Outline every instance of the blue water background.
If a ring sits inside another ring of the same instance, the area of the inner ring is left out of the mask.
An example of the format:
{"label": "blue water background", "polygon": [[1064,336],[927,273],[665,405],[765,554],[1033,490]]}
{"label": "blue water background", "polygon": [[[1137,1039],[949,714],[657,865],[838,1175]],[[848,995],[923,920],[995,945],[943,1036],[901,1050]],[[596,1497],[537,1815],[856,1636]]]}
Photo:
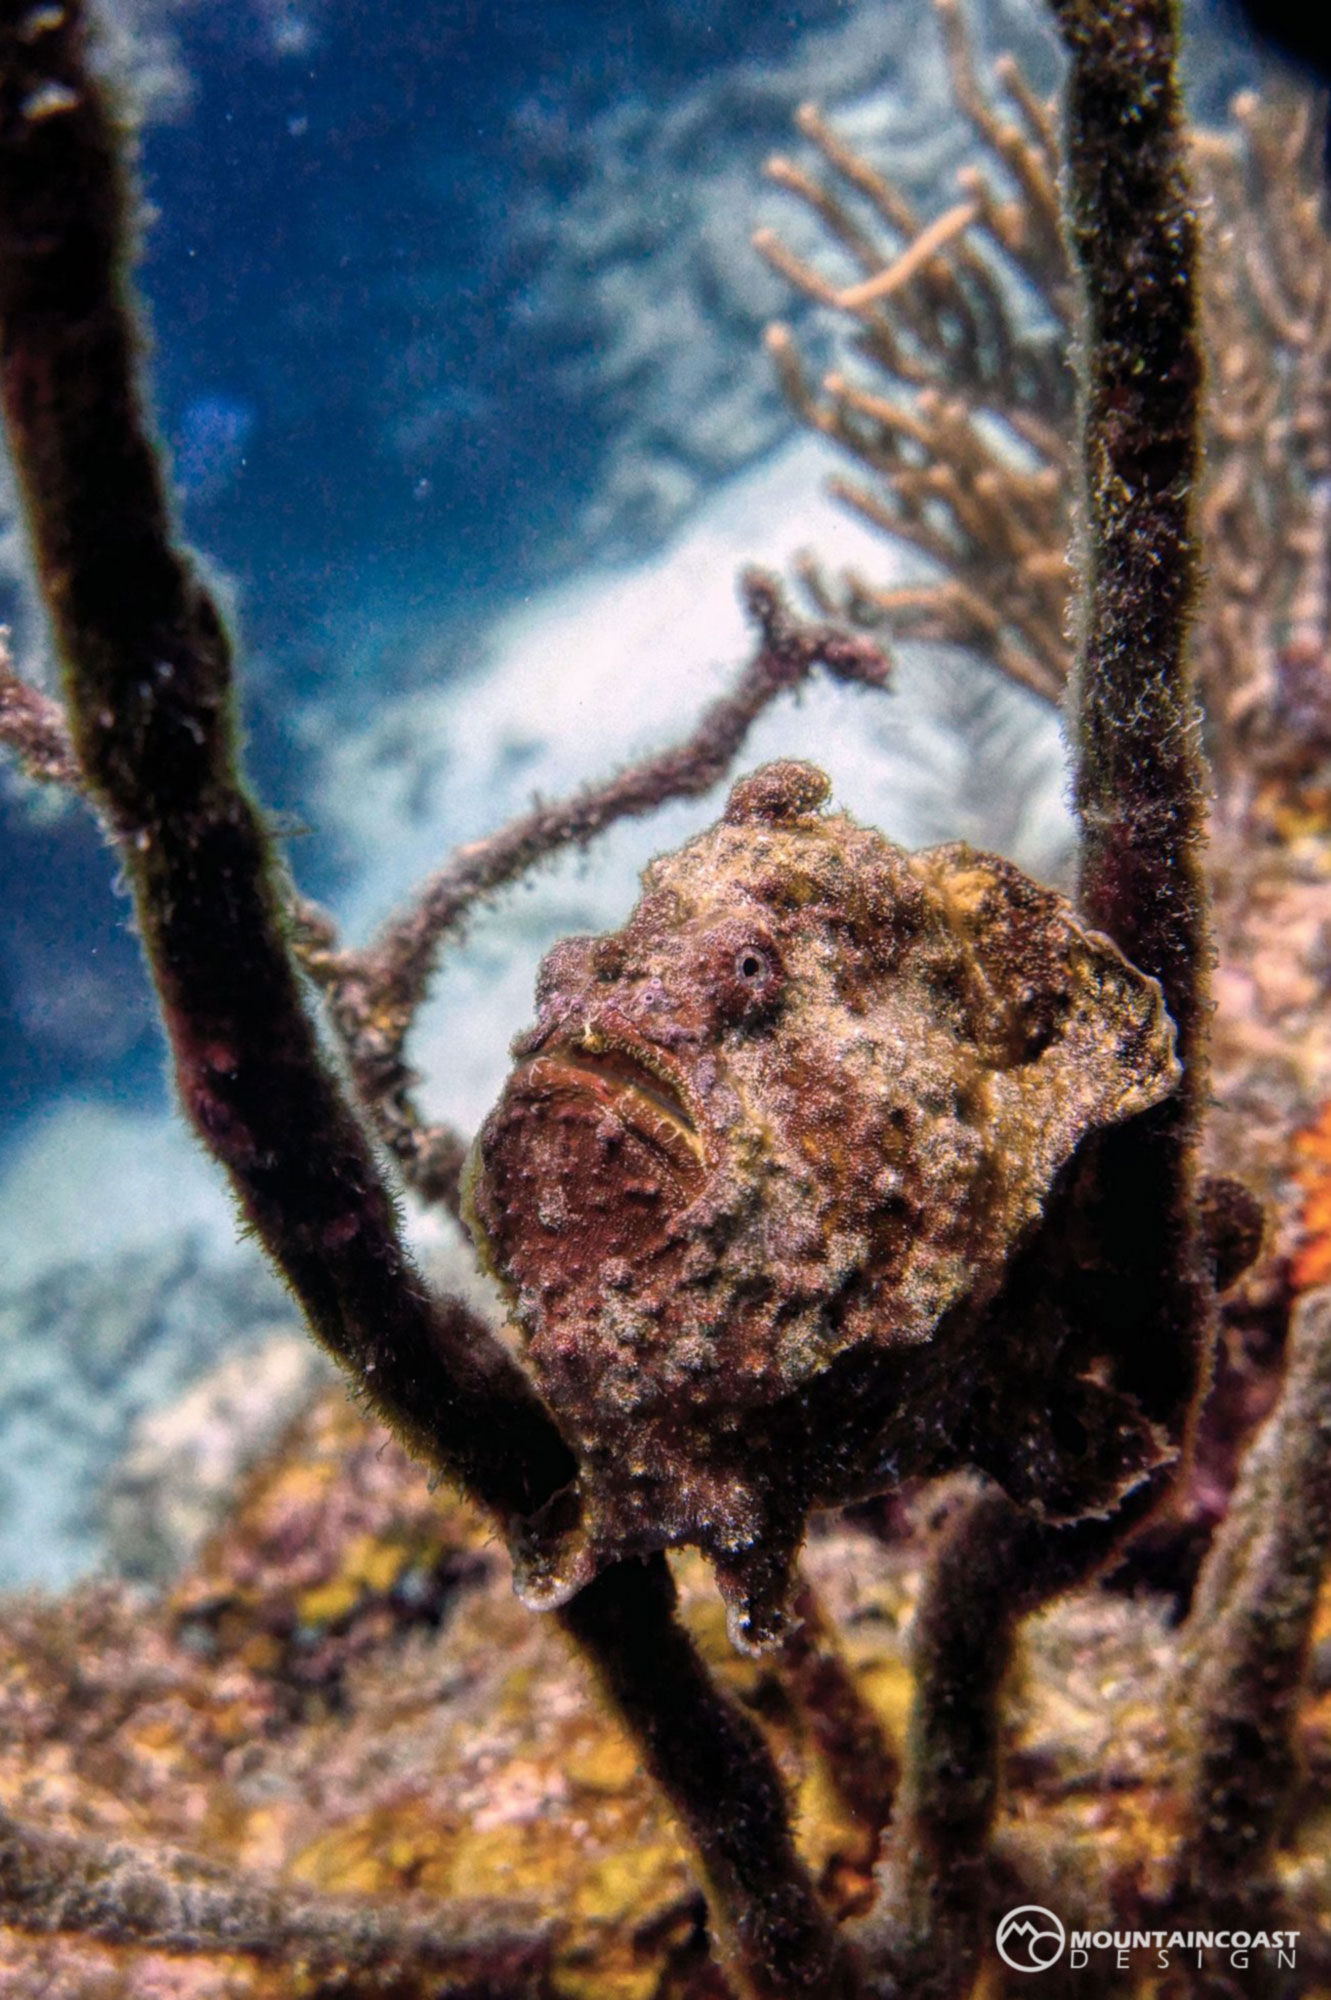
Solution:
{"label": "blue water background", "polygon": [[[467,634],[493,605],[546,582],[568,558],[568,523],[594,485],[629,382],[603,398],[530,321],[529,291],[548,243],[512,215],[536,184],[554,198],[595,170],[588,134],[608,106],[661,99],[740,49],[755,59],[782,52],[835,6],[777,10],[679,1],[627,9],[610,0],[512,5],[456,0],[434,5],[316,3],[309,6],[195,5],[169,20],[191,99],[170,121],[149,120],[141,179],[155,213],[140,274],[153,328],[152,388],[189,537],[224,573],[239,611],[250,772],[271,808],[301,816],[304,764],[289,723],[300,704],[343,694],[352,655],[366,673],[360,620],[384,630],[383,677],[390,689],[407,648],[392,641],[432,620],[451,622],[464,660]],[[81,1083],[121,1101],[160,1095],[160,1053],[124,902],[109,893],[115,869],[83,814],[40,825],[6,801],[3,923],[10,942],[0,1000],[0,1136],[57,1090]],[[297,857],[306,887],[332,889],[341,861],[313,837]]]}

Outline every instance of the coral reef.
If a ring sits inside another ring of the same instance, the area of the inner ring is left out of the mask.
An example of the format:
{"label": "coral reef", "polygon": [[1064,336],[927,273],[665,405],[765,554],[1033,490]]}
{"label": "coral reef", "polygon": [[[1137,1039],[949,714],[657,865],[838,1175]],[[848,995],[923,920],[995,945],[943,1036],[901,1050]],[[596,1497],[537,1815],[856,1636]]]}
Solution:
{"label": "coral reef", "polygon": [[174,1578],[227,1515],[242,1476],[284,1435],[323,1377],[326,1364],[299,1328],[270,1330],[263,1343],[229,1355],[172,1403],[152,1409],[139,1419],[102,1495],[108,1545],[116,1571],[138,1580],[161,1580]]}
{"label": "coral reef", "polygon": [[[412,1460],[331,1388],[241,1490],[230,1523],[161,1603],[92,1585],[56,1603],[7,1606],[0,1643],[0,1784],[8,1811],[56,1835],[196,1853],[312,1895],[363,1897],[420,1913],[429,1898],[507,1897],[530,1932],[547,1931],[553,1991],[574,2000],[718,2000],[724,1990],[707,1951],[703,1902],[685,1849],[643,1774],[634,1745],[598,1703],[552,1620],[532,1619],[513,1598],[507,1566],[480,1517],[441,1491],[428,1495]],[[1004,1805],[996,1853],[1073,1925],[1072,1886],[1089,1866],[1109,1880],[1167,1860],[1181,1831],[1181,1736],[1171,1710],[1178,1641],[1161,1601],[1090,1590],[1065,1597],[1021,1626],[1004,1725]],[[712,1669],[760,1721],[799,1809],[800,1846],[833,1908],[852,1917],[870,1903],[878,1814],[905,1746],[921,1556],[957,1508],[955,1491],[921,1506],[912,1537],[887,1544],[868,1525],[823,1520],[814,1530],[804,1561],[869,1725],[869,1751],[844,1752],[833,1708],[783,1652],[748,1659],[730,1649],[718,1600],[698,1557],[680,1560],[680,1612]],[[2,1976],[22,1999],[52,1990],[90,1996],[173,1993],[280,2000],[317,1990],[318,1973],[247,1956],[10,1933]],[[1278,1852],[1308,1991],[1317,1990],[1316,1931],[1328,1888],[1321,1777],[1294,1795]],[[1326,1660],[1331,1610],[1323,1600],[1313,1627],[1317,1661],[1294,1734],[1308,1779],[1331,1766]],[[869,1773],[870,1825],[845,1796],[844,1776]],[[1085,1908],[1086,1926],[1125,1924],[1106,1899]],[[1050,1853],[1078,1858],[1051,1872]]]}
{"label": "coral reef", "polygon": [[[820,603],[894,639],[964,646],[1047,701],[1059,700],[1072,666],[1068,618],[1075,580],[1067,562],[1075,486],[1069,425],[1072,376],[1065,357],[1075,318],[1070,253],[1058,224],[1060,148],[1054,115],[1011,56],[999,59],[992,87],[982,82],[957,0],[936,0],[956,105],[971,129],[978,158],[958,171],[956,204],[926,221],[897,184],[842,139],[816,104],[802,106],[796,122],[817,167],[778,154],[767,174],[818,221],[826,252],[817,264],[795,253],[776,229],[760,231],[755,246],[791,286],[841,323],[858,365],[834,370],[815,392],[788,326],[773,323],[766,339],[787,397],[801,419],[848,454],[863,476],[833,480],[837,497],[923,561],[919,578],[884,587],[857,572],[835,584],[810,557],[804,574]],[[1203,236],[1201,310],[1212,378],[1205,402],[1200,528],[1208,554],[1195,647],[1212,763],[1224,793],[1249,785],[1272,756],[1320,761],[1316,670],[1326,644],[1327,351],[1331,272],[1315,106],[1287,87],[1236,98],[1231,129],[1193,131],[1189,151]]]}
{"label": "coral reef", "polygon": [[[188,1119],[228,1175],[241,1211],[366,1410],[326,1397],[250,1481],[231,1520],[165,1604],[106,1588],[12,1606],[0,1629],[0,1968],[16,1989],[223,1995],[548,1993],[951,2000],[1007,1990],[1009,1919],[1031,1905],[1081,1936],[1049,1983],[1158,1991],[1138,1949],[1197,1930],[1223,1938],[1167,1972],[1178,1991],[1311,1992],[1330,1975],[1320,1654],[1331,1419],[1328,1294],[1294,1294],[1287,1195],[1270,1251],[1238,1163],[1266,1190],[1295,1155],[1250,1015],[1219,1040],[1215,1078],[1267,1107],[1232,1153],[1209,1107],[1212,931],[1201,735],[1188,647],[1199,583],[1201,371],[1194,226],[1168,0],[1054,0],[1069,67],[1062,140],[1016,70],[1006,73],[1025,131],[992,119],[949,11],[958,95],[1022,194],[1014,208],[973,177],[959,206],[924,227],[815,120],[810,131],[907,246],[885,258],[830,198],[821,211],[867,267],[847,302],[918,397],[919,419],[869,407],[897,497],[880,513],[981,587],[871,609],[992,647],[1000,669],[1053,696],[1058,592],[1049,553],[1052,454],[1081,479],[1069,718],[1080,869],[1071,904],[996,858],[953,847],[912,856],[825,807],[821,773],[786,761],[739,780],[721,825],[655,865],[623,931],[561,946],[546,966],[535,1027],[465,1178],[459,1137],[418,1110],[404,1045],[439,956],[475,903],[551,853],[720,778],[764,705],[818,667],[878,694],[888,665],[866,637],[795,617],[771,578],[749,577],[755,658],[687,742],[464,850],[361,952],[291,890],[237,767],[228,633],[175,531],[142,406],[126,271],[129,208],[114,119],[86,64],[80,9],[0,5],[0,389],[40,581],[65,677],[61,711],[3,672],[0,732],[35,774],[80,788],[122,853]],[[1276,735],[1243,734],[1252,858],[1217,819],[1222,946],[1243,922],[1282,921],[1321,852],[1311,670],[1266,704]],[[431,1288],[409,1260],[373,1134],[428,1201],[469,1203],[534,1365],[461,1294]],[[1222,1374],[1201,1427],[1221,1289],[1290,1349],[1262,1432]],[[1027,338],[972,231],[983,231],[1080,340],[1076,407],[1048,337]],[[1047,464],[1013,466],[964,400],[1000,386],[1008,435]],[[301,966],[326,993],[346,1079],[307,1012]],[[1246,697],[1209,714],[1223,747],[1248,729]],[[865,1498],[865,1521],[806,1525],[807,1510]],[[753,1658],[728,1650],[708,1558]],[[556,1613],[538,1620],[507,1596],[498,1529],[522,1593]],[[1154,1560],[1169,1600],[1105,1589],[1100,1571],[1144,1589]],[[1255,418],[1244,464],[1277,465]],[[903,1494],[903,1473],[951,1475]]]}
{"label": "coral reef", "polygon": [[857,574],[837,593],[812,563],[805,574],[816,594],[895,636],[975,646],[1013,679],[1046,699],[1057,699],[1071,670],[1067,628],[1072,582],[1067,563],[1073,464],[1070,428],[1073,381],[1064,357],[1075,314],[1072,271],[1060,224],[1056,177],[1058,144],[1052,117],[1011,63],[1002,76],[1015,95],[1016,120],[999,120],[977,82],[959,8],[940,7],[956,100],[989,157],[989,172],[970,165],[959,173],[960,202],[926,225],[901,189],[841,140],[815,105],[803,106],[797,121],[828,175],[824,180],[784,154],[768,162],[769,176],[816,215],[839,262],[855,270],[855,281],[841,285],[789,249],[776,230],[760,231],[754,245],[799,292],[852,323],[856,345],[875,369],[873,386],[860,387],[839,370],[828,377],[823,401],[810,389],[789,327],[772,324],[766,340],[788,398],[803,420],[847,450],[876,481],[835,480],[837,497],[929,563],[922,580],[882,591]]}
{"label": "coral reef", "polygon": [[[548,81],[519,124],[518,145],[551,176],[517,195],[509,224],[535,270],[524,294],[524,332],[539,331],[557,359],[554,387],[560,405],[587,410],[603,433],[604,470],[595,492],[563,527],[565,547],[612,554],[640,548],[681,515],[718,474],[735,471],[788,435],[789,418],[764,370],[753,366],[753,345],[779,303],[779,286],[745,248],[754,208],[751,149],[776,143],[797,103],[810,93],[853,95],[876,133],[926,175],[937,170],[939,85],[930,51],[913,31],[913,17],[863,0],[828,8],[822,1],[788,17],[710,19],[712,56],[700,78],[663,106],[626,91],[596,117],[573,125]],[[1033,40],[1031,16],[1020,0],[991,0],[985,13],[995,32]],[[653,14],[647,35],[661,33],[661,16]],[[737,156],[734,135],[744,134],[745,156]],[[429,412],[416,424],[429,435]]]}

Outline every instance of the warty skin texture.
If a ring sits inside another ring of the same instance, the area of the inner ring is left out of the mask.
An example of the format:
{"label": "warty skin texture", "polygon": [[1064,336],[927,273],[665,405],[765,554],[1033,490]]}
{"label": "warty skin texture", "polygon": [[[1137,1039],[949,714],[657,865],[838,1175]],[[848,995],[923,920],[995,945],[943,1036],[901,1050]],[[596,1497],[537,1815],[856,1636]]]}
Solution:
{"label": "warty skin texture", "polygon": [[[858,1498],[916,1472],[975,1462],[1051,1516],[1110,1504],[1162,1456],[1143,1417],[1124,1403],[1104,1420],[1113,1366],[1078,1352],[1068,1379],[1073,1400],[1101,1399],[1094,1427],[1070,1408],[1059,1439],[1014,1436],[992,1387],[1012,1320],[989,1314],[1083,1137],[1158,1104],[1178,1085],[1172,1030],[1156,984],[1135,971],[1107,939],[1080,927],[1067,903],[1002,859],[954,845],[912,855],[826,806],[829,781],[809,764],[776,763],[739,782],[719,824],[645,871],[642,898],[622,931],[560,943],[540,971],[537,1024],[515,1044],[516,1068],[478,1139],[467,1196],[470,1225],[510,1297],[543,1391],[583,1455],[584,1507],[577,1531],[538,1523],[523,1588],[537,1601],[558,1600],[613,1556],[694,1541],[713,1557],[740,1641],[757,1644],[779,1632],[789,1569],[810,1506]],[[1067,1341],[1061,1324],[1038,1333],[1055,1364]]]}

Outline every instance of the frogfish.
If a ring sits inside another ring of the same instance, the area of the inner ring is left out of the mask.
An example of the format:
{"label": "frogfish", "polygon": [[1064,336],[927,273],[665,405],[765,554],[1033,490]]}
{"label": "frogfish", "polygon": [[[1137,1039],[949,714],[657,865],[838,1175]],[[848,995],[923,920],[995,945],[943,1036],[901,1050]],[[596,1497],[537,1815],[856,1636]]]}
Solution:
{"label": "frogfish", "polygon": [[1073,1318],[1017,1280],[1040,1231],[1074,1226],[1075,1156],[1092,1135],[1159,1104],[1179,1083],[1173,1031],[1158,986],[1079,920],[1066,900],[1001,858],[957,844],[911,853],[828,806],[829,780],[811,764],[781,761],[737,782],[719,823],[645,869],[640,900],[621,930],[558,943],[539,972],[536,1023],[514,1043],[514,1069],[474,1148],[466,1195],[468,1224],[505,1291],[543,1393],[578,1450],[583,1468],[577,1516],[535,1525],[519,1585],[533,1602],[560,1601],[611,1559],[686,1542],[712,1559],[739,1643],[759,1645],[779,1634],[791,1571],[810,1510],[881,1493],[909,1476],[974,1465],[1054,1520],[1109,1505],[1160,1461],[1167,1447],[1114,1376],[1114,1355],[1089,1352]]}

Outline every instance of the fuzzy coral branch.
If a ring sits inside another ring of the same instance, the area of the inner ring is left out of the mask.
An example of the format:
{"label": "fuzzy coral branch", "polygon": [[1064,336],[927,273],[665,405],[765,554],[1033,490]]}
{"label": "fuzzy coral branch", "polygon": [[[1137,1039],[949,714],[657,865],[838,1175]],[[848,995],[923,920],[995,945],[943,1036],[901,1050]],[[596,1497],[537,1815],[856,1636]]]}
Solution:
{"label": "fuzzy coral branch", "polygon": [[1067,102],[1069,230],[1084,297],[1081,424],[1085,483],[1075,687],[1075,804],[1083,831],[1079,905],[1142,969],[1160,978],[1185,1059],[1199,1047],[1206,1001],[1203,975],[1210,945],[1201,854],[1205,784],[1187,650],[1198,568],[1191,509],[1198,472],[1198,410],[1201,380],[1193,278],[1197,235],[1185,181],[1181,113],[1173,77],[1173,23],[1166,0],[1052,0],[1073,60]]}
{"label": "fuzzy coral branch", "polygon": [[924,1580],[912,1636],[913,1695],[905,1765],[877,1904],[862,1929],[863,1944],[876,1972],[871,1989],[878,2000],[960,2000],[972,1989],[992,1900],[990,1845],[1002,1792],[1002,1697],[1021,1620],[1091,1573],[1112,1554],[1121,1530],[1111,1517],[1054,1527],[1033,1517],[992,1485],[963,1493],[942,1525]]}
{"label": "fuzzy coral branch", "polygon": [[455,1302],[433,1303],[407,1260],[373,1153],[320,1055],[282,934],[277,873],[259,818],[236,774],[229,641],[215,606],[176,543],[138,389],[136,335],[125,292],[129,210],[111,119],[86,70],[78,9],[31,9],[10,3],[0,8],[0,387],[33,550],[64,674],[72,740],[87,786],[121,848],[166,1021],[181,1098],[196,1130],[229,1173],[242,1209],[287,1279],[321,1341],[355,1374],[375,1408],[422,1454],[504,1517],[527,1512],[572,1478],[573,1462],[529,1383],[482,1323]]}
{"label": "fuzzy coral branch", "polygon": [[383,1991],[392,1981],[418,1980],[438,2000],[535,2000],[546,1991],[551,1929],[536,1922],[531,1907],[488,1900],[435,1906],[427,1919],[386,1912],[366,1902],[273,1890],[193,1857],[41,1833],[0,1812],[0,1922],[26,1932],[78,1934],[123,1947],[152,1948],[169,1954],[234,1953],[280,1963],[300,1962],[321,1980],[321,1992]]}
{"label": "fuzzy coral branch", "polygon": [[[1072,60],[1065,114],[1070,239],[1083,290],[1081,455],[1085,470],[1081,626],[1072,696],[1076,799],[1083,826],[1081,908],[1163,987],[1177,1026],[1186,1076],[1180,1093],[1086,1149],[1070,1186],[1082,1261],[1098,1269],[1094,1287],[1073,1275],[1066,1306],[1102,1331],[1124,1387],[1175,1438],[1188,1425],[1202,1375],[1208,1319],[1195,1179],[1195,1152],[1205,1076],[1208,901],[1199,856],[1205,786],[1186,650],[1196,571],[1190,512],[1196,469],[1199,368],[1194,323],[1194,235],[1184,187],[1169,0],[1052,0]],[[881,1903],[867,1931],[883,1994],[962,2000],[978,1968],[988,1846],[999,1792],[999,1697],[1018,1617],[1101,1563],[1160,1487],[1159,1472],[1141,1482],[1118,1512],[1061,1529],[1043,1525],[991,1490],[972,1498],[942,1535],[917,1616],[912,1730]]]}
{"label": "fuzzy coral branch", "polygon": [[1179,1711],[1189,1749],[1188,1833],[1177,1863],[1181,1889],[1218,1900],[1251,1890],[1262,1878],[1298,1766],[1294,1730],[1307,1667],[1314,1614],[1331,1544],[1331,1290],[1323,1289],[1302,1299],[1294,1315],[1281,1400],[1249,1454],[1221,1531],[1202,1572],[1187,1632]]}
{"label": "fuzzy coral branch", "polygon": [[1095,1224],[1106,1266],[1106,1290],[1094,1309],[1118,1329],[1128,1384],[1176,1437],[1191,1421],[1209,1352],[1210,1301],[1198,1220],[1196,1149],[1208,1085],[1210,906],[1203,859],[1206,778],[1188,649],[1199,567],[1193,525],[1201,381],[1197,325],[1196,230],[1188,199],[1182,111],[1175,74],[1175,21],[1169,0],[1051,0],[1071,61],[1064,112],[1068,233],[1083,300],[1079,355],[1083,491],[1076,654],[1071,699],[1074,806],[1081,824],[1079,906],[1162,990],[1177,1031],[1184,1080],[1176,1097],[1109,1135],[1086,1167],[1095,1179]]}
{"label": "fuzzy coral branch", "polygon": [[722,1931],[720,1940],[730,1968],[754,2000],[786,2000],[815,1993],[822,2000],[848,2000],[860,1990],[858,1958],[821,1906],[793,1846],[783,1788],[758,1728],[717,1686],[672,1614],[674,1587],[663,1556],[608,1569],[558,1614],[593,1661],[605,1691],[644,1749],[648,1767],[674,1805],[695,1843]]}
{"label": "fuzzy coral branch", "polygon": [[944,1528],[929,1567],[915,1619],[912,1647],[914,1686],[906,1763],[878,1902],[864,1932],[886,1996],[926,1994],[933,2000],[961,2000],[975,1978],[985,1906],[983,1883],[985,1850],[1000,1794],[1000,1691],[1010,1663],[1012,1634],[1021,1603],[1019,1563],[1032,1528],[1029,1519],[996,1488],[967,1493]]}
{"label": "fuzzy coral branch", "polygon": [[877,1715],[866,1698],[842,1650],[811,1582],[802,1576],[792,1605],[797,1623],[782,1643],[780,1661],[782,1677],[807,1725],[839,1799],[869,1833],[876,1835],[889,1819],[898,1778],[897,1760]]}
{"label": "fuzzy coral branch", "polygon": [[425,1122],[412,1097],[413,1074],[405,1062],[404,1043],[447,939],[456,935],[476,905],[569,845],[585,845],[618,820],[648,814],[670,800],[703,795],[728,771],[755,721],[778,696],[799,686],[818,665],[842,682],[886,688],[890,667],[877,644],[832,625],[809,623],[791,613],[774,578],[752,569],[741,580],[746,609],[759,634],[758,648],[731,691],[711,704],[687,739],[561,801],[538,805],[494,834],[461,848],[365,952],[339,952],[329,920],[309,905],[301,906],[299,948],[307,968],[323,988],[362,1103],[417,1194],[455,1209],[466,1143],[450,1126]]}

